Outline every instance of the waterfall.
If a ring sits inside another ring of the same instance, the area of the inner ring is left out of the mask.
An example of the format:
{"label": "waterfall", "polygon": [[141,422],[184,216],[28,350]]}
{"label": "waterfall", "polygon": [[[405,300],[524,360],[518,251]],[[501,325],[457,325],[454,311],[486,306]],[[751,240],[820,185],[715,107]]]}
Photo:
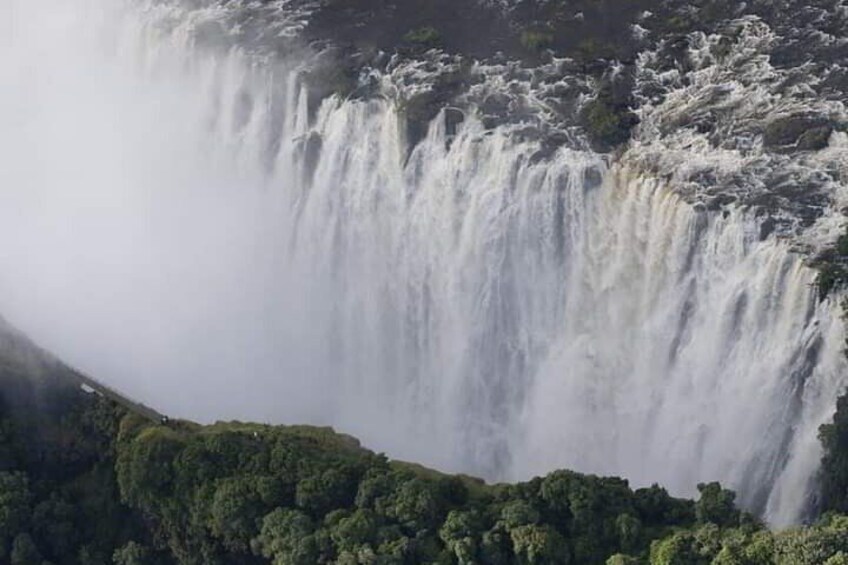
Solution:
{"label": "waterfall", "polygon": [[800,520],[808,504],[820,455],[816,428],[830,417],[845,381],[844,330],[835,298],[817,301],[813,273],[783,239],[760,237],[758,219],[742,207],[711,213],[680,199],[672,185],[628,162],[564,147],[540,159],[540,143],[523,140],[508,126],[487,130],[471,110],[455,132],[439,114],[410,154],[397,104],[390,97],[359,100],[330,97],[317,106],[300,78],[300,61],[256,58],[236,46],[214,49],[197,45],[195,14],[157,1],[127,9],[91,0],[65,2],[13,0],[2,8],[22,33],[5,35],[0,61],[9,74],[0,87],[0,191],[0,312],[70,362],[164,412],[203,420],[233,418],[336,426],[391,456],[495,479],[522,479],[558,468],[624,476],[640,487],[658,481],[677,495],[693,495],[697,482],[717,480],[739,491],[741,503],[779,525]]}

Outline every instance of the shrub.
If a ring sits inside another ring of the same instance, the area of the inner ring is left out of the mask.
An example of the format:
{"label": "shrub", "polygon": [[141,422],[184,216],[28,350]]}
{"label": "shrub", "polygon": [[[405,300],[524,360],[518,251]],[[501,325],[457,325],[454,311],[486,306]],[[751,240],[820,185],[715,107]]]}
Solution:
{"label": "shrub", "polygon": [[412,30],[405,34],[403,40],[408,43],[417,46],[430,48],[437,47],[441,44],[442,40],[440,32],[436,29],[429,26],[418,28],[419,29]]}
{"label": "shrub", "polygon": [[526,30],[521,34],[520,41],[522,46],[526,49],[533,52],[540,52],[553,46],[554,36],[552,32],[537,30]]}

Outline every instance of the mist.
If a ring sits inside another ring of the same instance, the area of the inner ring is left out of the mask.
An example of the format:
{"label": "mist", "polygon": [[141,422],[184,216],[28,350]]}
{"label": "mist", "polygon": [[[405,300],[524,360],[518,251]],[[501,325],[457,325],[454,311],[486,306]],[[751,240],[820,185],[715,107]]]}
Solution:
{"label": "mist", "polygon": [[117,2],[33,2],[14,0],[3,4],[13,33],[4,33],[0,62],[6,71],[0,87],[0,188],[0,313],[69,363],[168,413],[207,420],[233,418],[298,421],[320,420],[321,411],[309,402],[324,402],[312,385],[319,370],[309,336],[311,312],[300,307],[303,293],[317,290],[284,288],[279,255],[283,226],[261,176],[237,166],[236,159],[215,144],[210,107],[198,102],[198,92],[206,87],[200,69],[187,70],[165,44],[160,52],[142,52]]}

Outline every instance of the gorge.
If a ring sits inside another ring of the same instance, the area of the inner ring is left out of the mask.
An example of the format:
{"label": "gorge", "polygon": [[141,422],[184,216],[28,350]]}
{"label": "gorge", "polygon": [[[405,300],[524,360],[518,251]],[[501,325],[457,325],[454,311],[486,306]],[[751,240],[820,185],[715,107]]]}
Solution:
{"label": "gorge", "polygon": [[[48,350],[80,369],[173,417],[333,425],[388,456],[497,481],[523,480],[561,468],[626,478],[637,488],[659,483],[676,496],[693,497],[698,484],[715,480],[736,491],[739,505],[777,527],[800,523],[813,513],[821,450],[817,429],[830,420],[848,381],[841,287],[821,293],[822,258],[844,232],[848,148],[842,92],[827,83],[845,71],[835,63],[813,73],[810,61],[786,61],[786,37],[768,17],[729,13],[711,29],[662,36],[645,13],[628,29],[636,41],[657,34],[625,64],[610,55],[598,73],[568,54],[532,55],[533,63],[430,49],[428,33],[405,34],[406,53],[336,54],[332,47],[304,40],[321,2],[10,1],[0,8],[9,27],[0,40],[4,80],[0,86],[0,191],[0,312]],[[820,49],[841,48],[845,36],[819,29]],[[629,113],[613,110],[626,84]],[[524,50],[548,39],[523,34]],[[608,143],[624,127],[628,143]],[[826,9],[839,22],[846,8]]]}

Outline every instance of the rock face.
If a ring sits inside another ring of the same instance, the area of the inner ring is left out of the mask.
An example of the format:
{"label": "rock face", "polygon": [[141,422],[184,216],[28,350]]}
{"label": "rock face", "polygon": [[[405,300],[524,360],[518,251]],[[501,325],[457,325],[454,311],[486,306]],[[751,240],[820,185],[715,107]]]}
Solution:
{"label": "rock face", "polygon": [[764,146],[769,150],[786,151],[798,150],[802,151],[819,150],[827,147],[830,137],[834,130],[834,123],[827,116],[799,114],[777,119],[768,123],[764,130],[763,139]]}

